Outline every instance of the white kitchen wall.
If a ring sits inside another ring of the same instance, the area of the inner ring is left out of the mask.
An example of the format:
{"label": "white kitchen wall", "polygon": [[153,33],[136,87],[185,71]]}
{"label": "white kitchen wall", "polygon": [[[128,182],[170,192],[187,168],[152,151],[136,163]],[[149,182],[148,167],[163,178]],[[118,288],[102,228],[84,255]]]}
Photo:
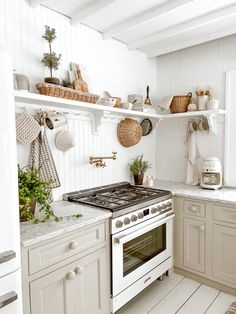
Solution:
{"label": "white kitchen wall", "polygon": [[[186,94],[190,91],[194,94],[197,87],[204,88],[213,87],[214,93],[214,97],[220,101],[220,108],[224,109],[225,99],[225,83],[226,71],[232,70],[236,70],[236,35],[234,35],[217,40],[161,56],[157,58],[157,88],[158,102],[164,95],[182,95]],[[184,182],[186,170],[186,161],[185,157],[186,151],[184,142],[185,138],[187,119],[183,120],[176,120],[161,122],[157,131],[157,178],[173,181]],[[218,120],[218,136],[198,132],[199,146],[202,156],[218,156],[221,160],[223,165],[224,157],[224,119]]]}
{"label": "white kitchen wall", "polygon": [[[48,70],[41,65],[42,54],[48,50],[47,44],[41,38],[44,31],[44,24],[56,28],[57,38],[52,49],[63,55],[60,69],[55,76],[64,77],[70,61],[83,64],[86,70],[90,92],[101,95],[104,90],[108,90],[113,96],[120,96],[125,102],[128,94],[139,93],[144,95],[146,85],[149,84],[151,89],[151,96],[155,101],[156,77],[156,60],[149,60],[143,53],[136,51],[128,51],[125,45],[115,40],[104,41],[99,33],[83,25],[71,26],[69,18],[42,6],[32,9],[28,0],[0,0],[0,46],[6,47],[10,52],[17,72],[25,74],[29,77],[31,84],[31,91],[35,90],[34,85],[48,75]],[[121,146],[117,139],[116,130],[119,119],[105,119],[99,135],[91,135],[91,118],[70,116],[68,120],[69,128],[74,134],[78,145],[69,152],[64,154],[56,150],[54,146],[55,135],[58,131],[48,133],[49,138],[62,186],[54,192],[55,199],[60,198],[63,192],[126,180],[129,180],[128,162],[139,154],[144,153],[144,157],[152,162],[153,166],[149,174],[156,174],[155,156],[156,150],[156,140],[154,132],[142,139],[138,145],[127,149]],[[118,151],[118,159],[114,161],[107,161],[107,169],[96,169],[95,166],[89,165],[89,155],[111,155],[112,151]],[[28,164],[30,147],[18,145],[19,162],[23,165]]]}

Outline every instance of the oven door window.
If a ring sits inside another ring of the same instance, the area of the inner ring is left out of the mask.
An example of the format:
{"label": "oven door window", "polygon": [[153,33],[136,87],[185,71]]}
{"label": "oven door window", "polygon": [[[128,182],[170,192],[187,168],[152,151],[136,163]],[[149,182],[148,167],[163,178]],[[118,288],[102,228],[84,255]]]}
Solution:
{"label": "oven door window", "polygon": [[123,244],[123,275],[124,277],[139,267],[165,250],[166,250],[166,224],[164,224],[135,238]]}

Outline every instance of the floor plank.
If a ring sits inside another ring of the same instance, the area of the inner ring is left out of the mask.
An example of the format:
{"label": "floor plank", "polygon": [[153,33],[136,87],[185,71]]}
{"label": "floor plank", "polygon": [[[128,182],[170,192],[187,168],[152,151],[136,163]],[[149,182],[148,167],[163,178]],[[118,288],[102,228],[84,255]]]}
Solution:
{"label": "floor plank", "polygon": [[181,282],[184,278],[183,276],[174,273],[169,277],[164,277],[164,281],[157,281],[152,285],[131,301],[127,306],[120,310],[115,313],[118,314],[146,314],[163,298]]}
{"label": "floor plank", "polygon": [[227,310],[231,304],[232,302],[236,302],[236,296],[231,295],[223,292],[221,292],[209,308],[205,313],[208,314],[224,314]]}
{"label": "floor plank", "polygon": [[185,304],[183,305],[177,313],[180,314],[190,314],[188,313],[195,314],[204,314],[205,312],[214,301],[216,298],[220,293],[220,291],[216,289],[209,287],[205,285],[201,285]]}
{"label": "floor plank", "polygon": [[181,282],[156,305],[152,310],[147,313],[150,314],[162,314],[166,313],[171,314],[175,314],[180,308],[191,296],[198,288],[201,284],[197,282],[187,278],[184,278]]}

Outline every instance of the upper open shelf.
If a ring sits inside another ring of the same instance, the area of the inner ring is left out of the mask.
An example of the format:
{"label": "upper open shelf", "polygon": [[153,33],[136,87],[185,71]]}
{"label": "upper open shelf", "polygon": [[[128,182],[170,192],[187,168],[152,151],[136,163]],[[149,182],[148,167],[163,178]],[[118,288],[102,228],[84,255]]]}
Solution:
{"label": "upper open shelf", "polygon": [[69,112],[82,112],[80,111],[90,112],[93,116],[93,133],[97,134],[103,118],[110,115],[114,116],[131,117],[139,119],[144,118],[149,118],[152,122],[154,129],[161,119],[162,120],[177,118],[190,118],[196,116],[203,116],[207,117],[211,116],[215,116],[219,114],[225,114],[225,110],[214,110],[196,111],[183,113],[169,114],[155,114],[147,113],[139,111],[129,110],[119,108],[111,107],[83,102],[72,100],[49,96],[41,95],[42,94],[15,91],[15,99],[16,103],[23,104],[26,108],[28,104],[32,106],[36,105],[41,108],[47,108]]}

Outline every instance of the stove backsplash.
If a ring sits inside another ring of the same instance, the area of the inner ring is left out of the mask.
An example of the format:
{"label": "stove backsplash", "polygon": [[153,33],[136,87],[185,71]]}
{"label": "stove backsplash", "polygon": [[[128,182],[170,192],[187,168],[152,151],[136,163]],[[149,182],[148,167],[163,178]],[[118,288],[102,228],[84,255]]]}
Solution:
{"label": "stove backsplash", "polygon": [[[156,179],[156,165],[155,161],[156,155],[156,131],[152,132],[149,136],[143,137],[139,143],[133,147],[127,148],[120,145],[116,135],[117,125],[121,119],[115,118],[106,118],[101,126],[99,135],[92,135],[91,128],[91,120],[89,117],[72,115],[68,117],[68,130],[74,134],[77,143],[75,147],[65,153],[57,150],[54,143],[56,134],[64,127],[52,131],[47,128],[47,133],[50,145],[61,182],[61,187],[53,190],[53,194],[54,200],[58,200],[62,198],[62,194],[67,192],[123,181],[130,181],[132,178],[129,173],[128,164],[133,158],[140,154],[144,154],[145,160],[149,160],[152,164],[152,168],[148,170],[147,175],[153,175]],[[112,151],[117,151],[117,160],[106,160],[107,167],[103,169],[89,164],[89,156],[110,156]],[[18,160],[21,165],[27,165],[29,161],[30,151],[30,147],[24,145],[18,144]]]}

